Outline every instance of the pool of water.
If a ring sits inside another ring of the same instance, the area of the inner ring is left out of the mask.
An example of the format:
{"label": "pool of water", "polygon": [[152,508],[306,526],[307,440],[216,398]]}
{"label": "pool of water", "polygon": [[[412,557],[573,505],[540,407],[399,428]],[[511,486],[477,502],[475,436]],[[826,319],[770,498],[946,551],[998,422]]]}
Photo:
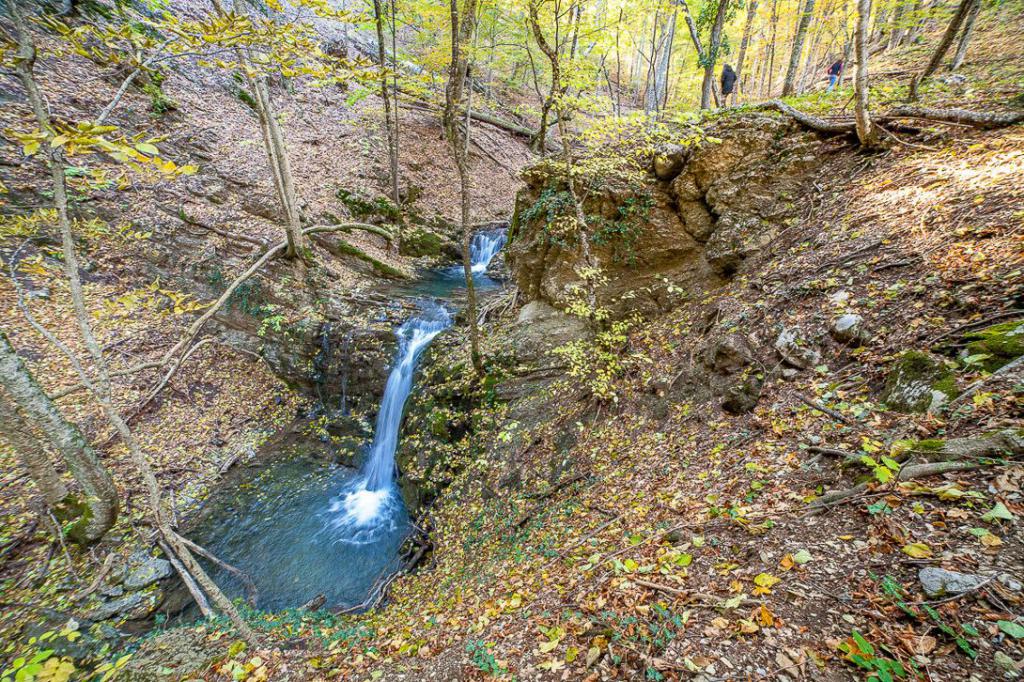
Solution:
{"label": "pool of water", "polygon": [[[325,465],[323,456],[312,455],[299,457],[283,457],[267,464],[236,487],[220,490],[209,500],[198,523],[188,535],[222,559],[248,573],[258,589],[258,608],[272,610],[300,606],[322,593],[328,606],[351,606],[361,603],[377,578],[399,569],[398,550],[410,530],[404,508],[391,515],[388,523],[374,526],[373,540],[359,543],[333,526],[337,511],[331,508],[343,490],[356,481],[359,471],[340,465]],[[232,598],[246,596],[242,583],[223,571],[215,571],[213,576]]]}
{"label": "pool of water", "polygon": [[[257,607],[270,611],[299,606],[323,593],[327,608],[361,605],[376,581],[400,568],[399,549],[412,530],[407,511],[394,479],[394,456],[407,396],[413,389],[416,364],[431,340],[451,323],[450,312],[464,300],[465,288],[462,265],[422,271],[416,280],[396,286],[391,295],[415,301],[420,310],[396,330],[399,346],[379,413],[373,441],[364,445],[360,469],[328,463],[330,453],[302,450],[302,454],[283,453],[259,468],[237,471],[234,481],[211,494],[189,536],[214,554],[248,574],[258,589]],[[474,283],[482,294],[500,285],[485,274],[486,264],[504,242],[504,233],[494,232],[474,238]],[[211,575],[233,597],[245,597],[244,585],[227,572],[214,568]]]}

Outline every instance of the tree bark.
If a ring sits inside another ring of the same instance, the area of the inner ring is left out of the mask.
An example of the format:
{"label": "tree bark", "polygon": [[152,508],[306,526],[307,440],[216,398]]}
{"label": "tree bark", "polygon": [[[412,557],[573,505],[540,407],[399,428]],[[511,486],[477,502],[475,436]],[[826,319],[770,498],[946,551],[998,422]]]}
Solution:
{"label": "tree bark", "polygon": [[154,524],[190,576],[194,578],[222,612],[227,615],[241,636],[253,645],[258,639],[231,602],[198,564],[187,548],[177,538],[163,506],[161,488],[141,446],[113,403],[109,371],[100,346],[92,330],[79,274],[79,266],[68,213],[65,162],[60,147],[52,145],[52,140],[56,137],[48,111],[33,75],[35,48],[18,3],[10,3],[16,27],[18,43],[17,70],[38,125],[46,136],[53,194],[61,233],[64,270],[69,282],[75,318],[85,346],[94,363],[97,380],[93,383],[83,372],[79,378],[89,386],[107,419],[126,444],[133,463],[145,482],[148,493],[148,500]]}
{"label": "tree bark", "polygon": [[43,497],[48,508],[56,508],[69,497],[69,491],[51,462],[42,443],[26,420],[21,415],[12,400],[4,391],[0,390],[0,435],[15,452],[16,456]]}
{"label": "tree bark", "polygon": [[729,0],[720,0],[718,6],[715,19],[711,31],[709,48],[704,67],[704,75],[702,84],[701,103],[701,109],[709,109],[715,81],[715,68],[721,41],[721,34],[728,8]]}
{"label": "tree bark", "polygon": [[856,72],[854,88],[855,96],[855,108],[856,130],[858,138],[864,147],[876,147],[879,142],[879,133],[870,116],[869,107],[869,39],[868,32],[872,0],[857,0],[857,6],[858,14],[855,34]]}
{"label": "tree bark", "polygon": [[81,487],[84,494],[87,513],[80,524],[75,524],[67,533],[76,542],[85,543],[97,541],[112,527],[117,518],[119,509],[117,490],[109,473],[100,461],[99,456],[76,426],[65,419],[58,409],[32,376],[24,362],[18,355],[5,334],[0,331],[0,383],[26,417],[39,427],[67,465],[72,476]]}
{"label": "tree bark", "polygon": [[[393,124],[391,106],[391,95],[388,86],[382,12],[380,0],[373,0],[373,7],[378,46],[378,55],[381,72],[381,94],[383,105],[388,152],[392,201],[397,208],[400,204],[398,174],[398,157],[397,142],[395,138],[396,129]],[[394,66],[397,70],[397,60]]]}
{"label": "tree bark", "polygon": [[[294,181],[283,133],[280,127],[265,78],[250,71],[252,59],[239,47],[235,51],[241,65],[246,82],[252,92],[261,129],[266,154],[270,165],[276,191],[283,210],[285,214],[288,245],[285,255],[289,258],[304,258],[307,251],[302,232],[300,215]],[[227,13],[220,0],[211,0],[217,12],[223,15]],[[235,0],[234,11],[239,14],[246,13],[239,0]]]}
{"label": "tree bark", "polygon": [[[470,42],[476,27],[476,0],[466,0],[461,19],[457,0],[450,0],[451,36],[451,56],[443,119],[444,127],[459,176],[460,190],[460,208],[462,227],[462,255],[464,276],[467,288],[467,314],[470,333],[472,363],[478,376],[484,375],[479,343],[479,331],[476,310],[476,295],[472,272],[470,250],[472,234],[471,213],[471,191],[468,162],[468,137],[460,124],[460,110],[465,84],[468,79],[470,67],[465,48]],[[467,117],[471,110],[467,107]]]}
{"label": "tree bark", "polygon": [[918,89],[921,83],[935,72],[938,68],[970,10],[972,5],[981,0],[961,0],[959,5],[930,60],[922,72],[912,79],[909,90],[908,101],[916,101],[918,97]]}
{"label": "tree bark", "polygon": [[795,88],[796,78],[808,28],[812,19],[815,4],[815,0],[806,0],[805,4],[797,25],[793,46],[782,91],[782,96],[789,96],[795,94]]}
{"label": "tree bark", "polygon": [[[698,56],[698,62],[703,65],[708,58],[703,48],[697,29],[686,0],[673,0],[683,11],[684,19],[687,25],[690,36]],[[716,106],[720,103],[719,89],[716,80],[712,77],[712,93]],[[705,104],[703,100],[703,82],[702,85],[702,100],[701,109],[709,109],[710,103]]]}
{"label": "tree bark", "polygon": [[951,73],[957,71],[963,63],[966,55],[971,35],[977,18],[981,8],[981,0],[974,0],[968,12],[961,35],[957,50],[950,68]]}
{"label": "tree bark", "polygon": [[[566,185],[573,203],[581,252],[589,272],[584,274],[589,309],[591,317],[596,313],[596,294],[594,280],[597,274],[597,264],[593,257],[590,246],[588,222],[580,201],[572,171],[574,164],[571,146],[565,122],[564,105],[560,97],[555,103],[564,164]],[[529,16],[531,28],[536,42],[551,64],[553,79],[558,82],[561,90],[561,66],[557,50],[549,43],[540,27],[537,4],[538,0],[531,0],[529,7]]]}
{"label": "tree bark", "polygon": [[737,61],[736,74],[737,78],[736,85],[738,92],[747,95],[743,85],[743,75],[744,71],[746,54],[749,46],[753,26],[756,18],[757,0],[747,0],[747,7],[746,22],[741,40]]}

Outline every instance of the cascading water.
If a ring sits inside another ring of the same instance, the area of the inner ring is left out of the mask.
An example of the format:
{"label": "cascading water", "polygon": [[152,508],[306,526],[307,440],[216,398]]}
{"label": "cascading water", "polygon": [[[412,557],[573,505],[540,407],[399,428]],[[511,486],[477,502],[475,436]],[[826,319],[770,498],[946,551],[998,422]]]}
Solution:
{"label": "cascading water", "polygon": [[375,435],[360,476],[330,505],[327,525],[336,541],[354,544],[363,544],[375,541],[381,529],[387,532],[394,530],[397,515],[404,516],[401,498],[395,486],[395,455],[405,404],[412,390],[414,374],[417,362],[432,340],[452,323],[451,314],[443,307],[435,303],[428,303],[421,314],[406,321],[396,332],[399,342],[397,357],[388,379],[376,423]]}
{"label": "cascading water", "polygon": [[484,273],[491,261],[506,243],[506,233],[503,229],[493,231],[481,232],[474,235],[471,241],[470,251],[472,272],[477,274]]}
{"label": "cascading water", "polygon": [[[330,606],[359,604],[378,578],[400,568],[399,550],[409,531],[408,515],[395,479],[395,460],[404,408],[411,393],[417,364],[434,338],[453,323],[451,313],[440,301],[458,301],[464,286],[462,266],[428,271],[410,290],[394,289],[395,293],[421,300],[420,311],[396,329],[398,347],[378,413],[374,438],[365,453],[365,460],[358,473],[340,464],[325,464],[322,449],[302,450],[304,440],[295,434],[300,450],[247,472],[237,471],[243,483],[219,490],[206,504],[204,515],[190,532],[195,540],[228,562],[247,572],[259,588],[259,608],[272,609],[295,607],[322,593]],[[472,269],[480,292],[498,285],[483,273],[506,239],[501,232],[491,231],[476,235],[471,243]],[[243,586],[230,574],[211,566],[215,578],[234,596],[243,594]],[[331,329],[324,327],[318,372],[329,372]],[[351,339],[346,339],[341,372],[345,372]]]}

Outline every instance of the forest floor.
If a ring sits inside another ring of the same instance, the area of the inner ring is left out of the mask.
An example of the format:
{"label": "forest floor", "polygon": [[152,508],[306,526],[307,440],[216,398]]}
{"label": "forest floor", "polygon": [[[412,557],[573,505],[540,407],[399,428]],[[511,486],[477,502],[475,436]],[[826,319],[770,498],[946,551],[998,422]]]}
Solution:
{"label": "forest floor", "polygon": [[[239,669],[268,671],[271,679],[573,679],[836,680],[888,673],[894,678],[981,681],[1016,678],[1024,671],[1022,485],[1024,464],[999,459],[978,470],[957,472],[905,483],[876,483],[819,516],[808,513],[815,497],[871,477],[872,469],[856,457],[896,454],[901,442],[973,436],[1024,425],[1021,386],[993,382],[952,411],[911,416],[887,410],[879,397],[895,358],[904,351],[934,349],[948,356],[961,389],[985,374],[960,354],[965,331],[1003,320],[1020,319],[1024,289],[1024,132],[1019,127],[987,133],[957,126],[928,125],[924,138],[893,145],[880,154],[861,154],[840,138],[821,143],[827,162],[806,196],[795,198],[802,218],[731,283],[713,291],[691,292],[690,303],[631,332],[615,404],[598,405],[567,378],[536,397],[541,423],[515,452],[505,445],[517,424],[502,422],[476,444],[477,458],[433,507],[432,563],[394,585],[385,608],[356,618],[294,612],[255,618],[274,645],[237,651],[207,672],[213,679]],[[755,412],[737,417],[664,388],[724,334],[739,332],[770,347],[779,323],[820,344],[821,363],[786,379],[771,366]],[[925,104],[999,109],[1020,91],[1021,71],[1011,25],[983,25],[975,45],[1005,47],[979,66],[966,66],[967,82],[953,86],[937,82],[925,89]],[[986,582],[958,597],[927,597],[917,575],[924,567],[940,567],[984,577]],[[139,662],[154,662],[171,650],[216,647],[219,626],[170,633],[139,653]],[[843,313],[861,314],[872,338],[861,346],[828,340],[829,323]],[[799,97],[794,105],[840,114],[847,93]],[[492,323],[489,352],[500,355],[505,320]],[[494,495],[514,469],[524,480],[517,493]],[[879,85],[879,100],[903,87],[902,79]],[[553,465],[567,462],[561,480],[550,480]],[[844,466],[834,453],[852,452],[854,464]],[[576,444],[564,445],[566,427]]]}
{"label": "forest floor", "polygon": [[[829,160],[806,198],[802,219],[730,285],[692,294],[690,303],[632,331],[616,405],[597,406],[566,378],[537,398],[549,415],[522,452],[502,449],[502,426],[479,439],[489,445],[434,507],[433,557],[429,566],[397,582],[384,609],[352,618],[295,611],[250,615],[268,641],[255,651],[239,646],[222,622],[161,632],[143,643],[132,666],[162,680],[207,657],[214,662],[193,676],[208,679],[682,679],[849,679],[858,671],[839,646],[854,647],[876,671],[895,660],[933,679],[994,680],[1022,672],[1022,530],[1024,466],[1010,462],[922,481],[918,487],[876,486],[821,516],[807,516],[808,502],[825,490],[846,487],[871,471],[861,464],[847,469],[808,447],[885,454],[899,440],[966,436],[1023,424],[1020,389],[996,386],[949,414],[909,416],[885,411],[878,397],[895,354],[959,339],[959,328],[1024,308],[1024,131],[1019,127],[991,132],[935,125],[932,136],[867,156],[837,138],[821,145]],[[198,353],[172,384],[173,399],[146,413],[136,426],[164,483],[184,503],[201,496],[236,449],[251,448],[296,416],[300,397],[248,355],[213,345]],[[102,447],[127,502],[122,523],[94,553],[65,554],[38,518],[11,452],[0,451],[2,629],[22,626],[28,609],[75,613],[106,551],[122,552],[146,532],[137,499],[141,489],[119,444]],[[186,202],[202,217],[269,241],[280,227],[241,208],[253,186],[270,197],[256,132],[241,103],[207,83],[174,78],[165,86],[180,108],[166,120],[148,115],[146,98],[133,94],[121,122],[141,131],[203,136],[213,175],[241,180],[223,203],[175,188],[140,188],[128,194],[83,187],[91,202],[142,211],[159,190],[164,203]],[[766,384],[754,413],[738,417],[659,389],[724,332],[739,330],[765,341],[776,322],[820,338],[837,313],[860,313],[873,337],[862,349],[825,341],[820,366]],[[114,370],[157,356],[185,327],[195,293],[158,288],[144,267],[147,239],[111,227],[83,239],[93,272],[87,291],[102,343],[124,352]],[[351,118],[335,117],[345,94],[301,93],[288,117],[297,173],[311,214],[339,211],[336,186],[381,192],[382,143],[372,97],[362,101]],[[1020,91],[1019,20],[980,26],[960,85],[935,80],[924,91],[926,103],[999,108]],[[456,182],[435,121],[408,115],[404,174],[423,189],[423,212],[453,216]],[[521,143],[485,132],[477,177],[480,220],[507,217],[527,153]],[[21,265],[34,315],[77,350],[61,275],[39,245]],[[48,391],[74,385],[70,371],[24,323],[7,273],[0,280],[0,321]],[[917,570],[936,565],[996,578],[956,600],[930,600],[920,593]],[[44,86],[65,102],[106,102],[113,90],[102,81],[88,80],[99,92],[83,93],[72,62],[44,65]],[[40,187],[39,173],[8,144],[2,150],[10,211]],[[60,403],[96,442],[107,443],[106,429],[82,393]],[[793,105],[820,113],[842,114],[849,92],[798,97]],[[132,407],[151,384],[152,376],[120,384],[120,405]],[[333,262],[339,286],[374,287],[378,281]],[[513,466],[525,472],[521,491],[495,498],[491,493]],[[237,270],[243,260],[222,237],[210,234],[211,252]],[[555,458],[573,463],[565,487],[552,487],[546,477]],[[1,246],[6,263],[25,237],[6,221]],[[878,104],[898,97],[904,77],[878,85]],[[982,375],[976,366],[957,364],[957,382],[963,388]],[[368,237],[359,245],[383,260],[408,267]],[[924,46],[891,58],[903,68],[925,57]],[[576,444],[560,448],[554,434],[575,423]],[[3,128],[25,121],[21,107],[4,107]],[[166,225],[164,213],[128,217],[144,227]],[[498,354],[505,319],[493,323],[490,352]],[[190,139],[173,143],[186,154],[195,152]],[[982,45],[991,61],[971,63]],[[652,413],[651,395],[667,409]]]}

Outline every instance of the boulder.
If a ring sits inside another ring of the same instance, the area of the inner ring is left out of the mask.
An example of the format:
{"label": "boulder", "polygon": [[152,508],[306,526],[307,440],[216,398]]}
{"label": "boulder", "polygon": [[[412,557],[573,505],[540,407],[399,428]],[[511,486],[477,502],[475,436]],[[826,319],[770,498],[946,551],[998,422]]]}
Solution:
{"label": "boulder", "polygon": [[817,350],[809,346],[807,342],[799,337],[796,330],[783,328],[774,345],[783,360],[794,367],[801,369],[807,369],[819,365],[821,361],[821,355]]}
{"label": "boulder", "polygon": [[860,344],[865,343],[870,340],[870,334],[865,327],[864,320],[860,315],[852,313],[848,313],[837,318],[831,323],[829,331],[832,337],[837,341],[841,343],[855,343]]}
{"label": "boulder", "polygon": [[900,412],[911,413],[935,412],[957,395],[955,375],[942,359],[922,351],[907,351],[901,355],[888,375],[882,399],[890,409]]}
{"label": "boulder", "polygon": [[656,177],[660,180],[667,181],[671,181],[682,172],[687,160],[687,149],[681,145],[671,144],[660,149],[654,154],[653,166]]}
{"label": "boulder", "polygon": [[121,586],[128,591],[135,591],[140,590],[158,581],[171,576],[172,572],[172,566],[167,560],[152,556],[143,550],[135,552],[130,556],[122,570]]}
{"label": "boulder", "polygon": [[753,353],[747,340],[741,334],[730,334],[712,345],[709,349],[706,363],[711,370],[719,374],[728,375],[742,371],[753,363]]}
{"label": "boulder", "polygon": [[976,588],[985,582],[988,578],[972,574],[966,574],[934,567],[925,567],[920,570],[918,575],[919,581],[926,596],[931,599],[940,598],[964,593]]}
{"label": "boulder", "polygon": [[116,618],[142,618],[151,611],[152,603],[152,598],[143,593],[133,592],[122,597],[103,601],[87,615],[90,620],[101,621]]}
{"label": "boulder", "polygon": [[743,380],[727,389],[721,405],[724,410],[731,414],[742,414],[752,411],[756,406],[759,400],[763,384],[763,380],[754,374],[748,374]]}
{"label": "boulder", "polygon": [[970,355],[986,355],[991,356],[983,361],[984,368],[989,371],[993,371],[1005,365],[1024,354],[1024,320],[1018,320],[991,326],[981,330],[969,333],[964,337],[968,342],[966,352]]}

